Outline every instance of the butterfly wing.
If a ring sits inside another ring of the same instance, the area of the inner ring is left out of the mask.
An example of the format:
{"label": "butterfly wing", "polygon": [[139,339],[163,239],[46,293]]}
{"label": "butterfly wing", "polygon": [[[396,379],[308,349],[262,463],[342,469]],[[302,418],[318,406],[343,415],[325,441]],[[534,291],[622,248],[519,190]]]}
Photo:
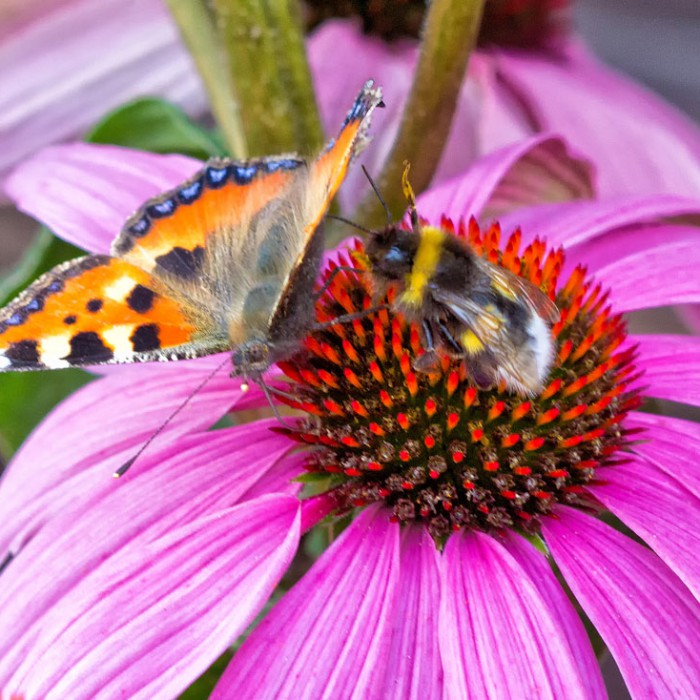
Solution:
{"label": "butterfly wing", "polygon": [[217,332],[216,325],[206,308],[193,307],[149,273],[125,261],[107,256],[86,256],[60,265],[40,278],[0,312],[0,371],[46,369],[85,365],[188,358],[211,354],[228,348],[228,339]]}
{"label": "butterfly wing", "polygon": [[[308,303],[314,297],[309,293],[318,272],[323,246],[317,231],[335,194],[345,178],[350,162],[365,147],[372,113],[376,107],[383,106],[381,89],[370,80],[364,85],[347,114],[337,137],[329,142],[322,153],[310,165],[299,194],[299,209],[294,216],[296,223],[291,232],[292,244],[289,249],[290,254],[286,259],[287,268],[285,272],[283,286],[286,293],[278,298],[270,323],[270,333],[274,342],[294,334],[293,329],[309,324],[313,318]],[[299,303],[303,296],[307,303]]]}

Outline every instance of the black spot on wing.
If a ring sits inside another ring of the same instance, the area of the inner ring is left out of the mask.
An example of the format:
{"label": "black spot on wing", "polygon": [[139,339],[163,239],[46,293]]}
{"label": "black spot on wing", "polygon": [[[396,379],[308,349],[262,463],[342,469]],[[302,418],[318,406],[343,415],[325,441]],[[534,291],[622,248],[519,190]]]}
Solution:
{"label": "black spot on wing", "polygon": [[113,356],[112,350],[105,345],[99,335],[94,332],[81,332],[73,336],[70,341],[71,353],[63,359],[72,364],[87,364],[93,362],[105,362],[111,360]]}
{"label": "black spot on wing", "polygon": [[86,309],[91,313],[96,313],[102,309],[104,303],[102,299],[94,298],[89,300],[86,304]]}
{"label": "black spot on wing", "polygon": [[76,323],[77,321],[77,316],[75,315],[69,315],[65,317],[64,316],[63,323],[67,325],[72,325]]}
{"label": "black spot on wing", "polygon": [[38,343],[34,340],[23,340],[17,342],[11,343],[5,352],[5,356],[16,366],[35,365],[40,363],[40,356],[38,350]]}
{"label": "black spot on wing", "polygon": [[133,289],[126,300],[127,305],[133,310],[139,313],[146,313],[152,308],[154,300],[156,296],[155,292],[142,285],[138,284]]}
{"label": "black spot on wing", "polygon": [[200,271],[204,256],[204,250],[200,245],[191,250],[180,247],[176,247],[166,254],[156,257],[156,265],[163,271],[184,279],[191,279],[196,277]]}
{"label": "black spot on wing", "polygon": [[160,349],[160,343],[158,333],[158,328],[157,324],[145,324],[138,327],[131,336],[130,338],[135,352],[145,352]]}

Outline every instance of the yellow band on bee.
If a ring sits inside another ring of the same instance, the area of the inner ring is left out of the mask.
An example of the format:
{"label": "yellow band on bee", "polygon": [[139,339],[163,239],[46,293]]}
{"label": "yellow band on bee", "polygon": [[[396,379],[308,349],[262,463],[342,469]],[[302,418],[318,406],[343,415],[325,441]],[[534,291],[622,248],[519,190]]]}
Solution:
{"label": "yellow band on bee", "polygon": [[476,355],[483,351],[484,347],[482,342],[472,330],[467,330],[462,335],[460,339],[462,346],[468,355]]}
{"label": "yellow band on bee", "polygon": [[418,306],[422,304],[425,289],[429,281],[435,272],[440,259],[445,234],[441,229],[427,225],[422,230],[419,244],[412,268],[406,278],[406,287],[401,297],[401,301],[410,306]]}

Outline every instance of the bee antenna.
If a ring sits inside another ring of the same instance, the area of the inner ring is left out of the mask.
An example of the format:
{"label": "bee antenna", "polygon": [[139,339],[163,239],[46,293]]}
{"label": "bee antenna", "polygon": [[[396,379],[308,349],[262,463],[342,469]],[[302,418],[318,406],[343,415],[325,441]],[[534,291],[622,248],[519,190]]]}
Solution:
{"label": "bee antenna", "polygon": [[386,214],[387,218],[387,225],[390,225],[392,221],[392,217],[389,208],[381,194],[376,184],[372,178],[368,171],[363,164],[361,167],[373,190],[377,196]]}
{"label": "bee antenna", "polygon": [[419,227],[419,221],[416,204],[415,194],[409,180],[410,162],[406,160],[403,162],[404,170],[402,176],[402,188],[405,196],[409,204],[411,223],[414,231],[418,231]]}
{"label": "bee antenna", "polygon": [[371,235],[372,231],[344,217],[336,215],[328,214],[327,213],[326,218],[327,218],[339,221],[348,225],[367,234]]}
{"label": "bee antenna", "polygon": [[205,386],[213,377],[229,360],[228,356],[224,361],[216,366],[194,389],[150,436],[134,455],[120,466],[112,475],[116,478],[121,478],[131,467],[135,462],[154,440]]}

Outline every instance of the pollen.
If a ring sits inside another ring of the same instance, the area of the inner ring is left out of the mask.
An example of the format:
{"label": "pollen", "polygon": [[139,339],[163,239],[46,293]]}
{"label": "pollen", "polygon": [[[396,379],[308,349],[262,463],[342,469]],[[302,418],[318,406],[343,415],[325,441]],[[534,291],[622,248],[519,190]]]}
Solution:
{"label": "pollen", "polygon": [[[315,446],[309,457],[309,471],[325,473],[340,516],[372,503],[383,502],[397,522],[422,522],[440,547],[457,530],[538,532],[540,523],[559,504],[588,509],[598,506],[586,489],[614,468],[620,454],[637,436],[625,430],[625,416],[642,402],[634,351],[626,347],[626,325],[607,301],[607,292],[579,266],[563,279],[564,251],[549,249],[544,241],[536,240],[523,249],[520,230],[505,238],[496,223],[483,233],[474,220],[456,227],[446,220],[440,222],[444,234],[464,238],[477,253],[536,284],[555,301],[562,315],[551,331],[555,342],[555,359],[540,395],[524,396],[512,393],[503,385],[485,390],[472,385],[467,359],[443,357],[428,371],[417,371],[415,361],[425,353],[417,326],[389,310],[371,311],[377,306],[367,275],[341,271],[316,305],[319,321],[340,317],[349,309],[369,309],[366,317],[314,332],[300,353],[280,365],[290,380],[289,404],[307,413],[299,428],[283,428],[293,440]],[[367,265],[360,242],[349,258],[341,254],[338,265],[354,267]]]}

